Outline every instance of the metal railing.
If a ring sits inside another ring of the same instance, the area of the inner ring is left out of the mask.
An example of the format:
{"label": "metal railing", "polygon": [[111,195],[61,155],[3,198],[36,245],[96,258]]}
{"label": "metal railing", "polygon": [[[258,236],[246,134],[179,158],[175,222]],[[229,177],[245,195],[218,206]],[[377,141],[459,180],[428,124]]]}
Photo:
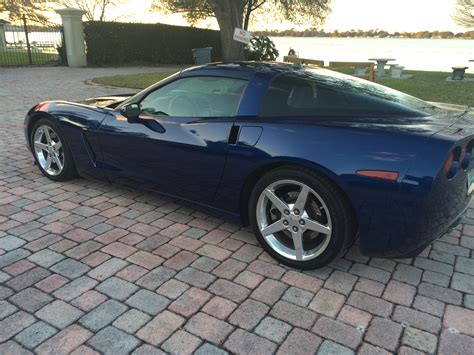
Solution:
{"label": "metal railing", "polygon": [[46,65],[57,65],[62,62],[60,53],[66,53],[62,50],[63,42],[62,26],[56,25],[39,25],[27,20],[26,16],[23,16],[22,23],[15,25],[0,23],[0,66]]}

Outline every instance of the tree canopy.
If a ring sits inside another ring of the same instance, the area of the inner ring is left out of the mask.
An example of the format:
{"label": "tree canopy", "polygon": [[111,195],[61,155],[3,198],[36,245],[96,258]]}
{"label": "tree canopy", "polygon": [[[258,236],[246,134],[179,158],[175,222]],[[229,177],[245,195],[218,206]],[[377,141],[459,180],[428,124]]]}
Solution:
{"label": "tree canopy", "polygon": [[331,0],[154,0],[154,10],[164,10],[175,13],[182,13],[190,23],[195,23],[205,18],[215,17],[219,25],[221,32],[221,38],[224,60],[237,60],[243,58],[243,46],[232,40],[233,31],[235,27],[248,29],[251,22],[252,17],[256,12],[256,10],[265,8],[277,17],[280,16],[297,24],[306,24],[314,26],[320,26],[325,20],[327,15],[330,11],[330,6]]}
{"label": "tree canopy", "polygon": [[474,28],[474,0],[457,0],[457,4],[455,13],[453,16],[454,20],[460,25],[469,28]]}
{"label": "tree canopy", "polygon": [[65,6],[70,7],[78,8],[84,11],[85,13],[84,15],[88,21],[106,21],[106,16],[107,10],[112,6],[124,1],[118,0],[58,0],[52,1]]}
{"label": "tree canopy", "polygon": [[[313,27],[321,26],[330,10],[330,4],[332,0],[243,0],[244,5],[242,29],[248,30],[251,18],[255,14],[256,10],[264,8],[271,9],[276,16],[280,16],[297,24],[309,24]],[[174,13],[182,13],[186,18],[189,23],[194,24],[201,20],[215,16],[211,5],[212,1],[202,0],[155,0],[152,7],[156,10],[163,11],[163,10]]]}
{"label": "tree canopy", "polygon": [[48,0],[0,0],[0,12],[8,13],[8,21],[13,22],[17,22],[21,21],[23,14],[31,21],[42,23],[47,23],[48,20],[44,13],[44,7]]}
{"label": "tree canopy", "polygon": [[8,13],[8,20],[11,22],[19,22],[24,14],[29,20],[43,24],[48,23],[47,13],[55,8],[62,7],[69,7],[78,8],[84,11],[84,15],[88,21],[105,21],[107,13],[111,6],[125,2],[125,0],[0,0],[0,12],[4,12]]}

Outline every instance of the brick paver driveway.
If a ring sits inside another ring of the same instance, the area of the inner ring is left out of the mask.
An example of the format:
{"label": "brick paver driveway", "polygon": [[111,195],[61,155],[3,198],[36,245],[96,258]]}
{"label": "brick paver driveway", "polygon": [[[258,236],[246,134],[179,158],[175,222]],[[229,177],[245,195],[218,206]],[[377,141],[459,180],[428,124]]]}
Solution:
{"label": "brick paver driveway", "polygon": [[79,178],[69,183],[54,183],[41,176],[25,146],[21,125],[24,112],[38,101],[49,98],[77,98],[128,91],[87,85],[82,81],[97,76],[142,69],[96,69],[31,68],[0,70],[0,353],[95,353],[197,353],[201,354],[246,353],[315,353],[349,354],[355,351],[362,353],[417,353],[474,354],[474,218],[436,242],[418,258],[411,260],[382,260],[361,256],[355,246],[329,267],[305,273],[288,269],[274,262],[256,243],[253,235],[237,225],[155,194],[132,191]]}

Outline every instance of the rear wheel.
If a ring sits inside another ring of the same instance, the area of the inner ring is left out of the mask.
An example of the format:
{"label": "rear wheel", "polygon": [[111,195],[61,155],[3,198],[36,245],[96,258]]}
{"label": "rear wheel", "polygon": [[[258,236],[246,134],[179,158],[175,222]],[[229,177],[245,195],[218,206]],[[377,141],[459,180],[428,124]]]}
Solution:
{"label": "rear wheel", "polygon": [[279,168],[268,173],[260,179],[253,189],[250,200],[250,219],[258,239],[266,251],[281,262],[292,267],[302,269],[314,269],[324,266],[332,260],[348,245],[355,233],[354,220],[352,216],[350,207],[341,192],[331,182],[308,170],[295,168]]}
{"label": "rear wheel", "polygon": [[35,123],[31,132],[31,146],[36,161],[42,173],[51,180],[60,181],[64,181],[76,176],[74,164],[70,150],[58,126],[51,119],[42,118]]}

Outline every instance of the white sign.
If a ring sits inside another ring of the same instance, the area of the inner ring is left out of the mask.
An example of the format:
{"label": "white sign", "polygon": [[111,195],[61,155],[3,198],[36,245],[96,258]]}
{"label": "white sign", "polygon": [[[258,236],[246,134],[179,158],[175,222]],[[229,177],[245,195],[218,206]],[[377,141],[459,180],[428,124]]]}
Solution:
{"label": "white sign", "polygon": [[233,38],[236,41],[247,44],[249,43],[252,37],[252,35],[249,31],[245,31],[245,30],[239,28],[235,28]]}

